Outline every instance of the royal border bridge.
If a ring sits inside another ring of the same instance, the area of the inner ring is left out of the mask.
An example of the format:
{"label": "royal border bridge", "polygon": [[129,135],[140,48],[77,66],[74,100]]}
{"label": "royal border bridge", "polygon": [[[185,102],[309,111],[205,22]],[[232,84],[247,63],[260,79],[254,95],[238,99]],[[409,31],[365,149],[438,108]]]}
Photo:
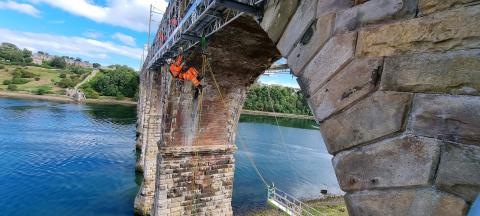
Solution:
{"label": "royal border bridge", "polygon": [[[314,114],[329,153],[333,155],[332,163],[341,188],[344,192],[349,215],[465,215],[480,192],[480,0],[287,0],[242,1],[226,0],[171,0],[151,45],[141,73],[140,97],[138,107],[137,148],[139,152],[137,170],[143,173],[142,185],[135,200],[135,213],[145,215],[233,215],[231,204],[234,169],[235,135],[244,99],[250,85],[267,69],[281,57],[287,58],[287,65],[297,80]],[[187,62],[204,73],[204,92],[197,98],[190,82],[177,81],[171,77],[164,60],[183,54]],[[208,38],[208,46],[200,47],[202,38]]]}

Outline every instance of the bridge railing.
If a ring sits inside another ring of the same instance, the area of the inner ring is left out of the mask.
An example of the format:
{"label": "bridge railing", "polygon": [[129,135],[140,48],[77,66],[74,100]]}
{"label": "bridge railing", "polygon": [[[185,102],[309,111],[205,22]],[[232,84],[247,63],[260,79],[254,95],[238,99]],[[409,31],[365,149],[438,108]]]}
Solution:
{"label": "bridge railing", "polygon": [[290,195],[285,192],[280,190],[274,186],[268,187],[268,201],[273,205],[280,209],[289,215],[294,216],[316,216],[325,215],[310,206]]}
{"label": "bridge railing", "polygon": [[[177,14],[179,9],[178,1],[172,1],[169,6],[165,13],[159,28],[143,64],[143,69],[147,69],[156,66],[168,58],[174,57],[180,53],[180,46],[184,50],[188,50],[199,42],[202,36],[208,37],[244,13],[240,10],[230,9],[226,3],[235,3],[243,5],[245,7],[249,6],[254,7],[257,0],[242,0],[241,2],[230,0],[195,0],[189,5],[188,9],[174,29],[174,24],[170,23],[172,17],[176,19],[178,18]],[[165,36],[167,39],[159,38],[159,35]]]}

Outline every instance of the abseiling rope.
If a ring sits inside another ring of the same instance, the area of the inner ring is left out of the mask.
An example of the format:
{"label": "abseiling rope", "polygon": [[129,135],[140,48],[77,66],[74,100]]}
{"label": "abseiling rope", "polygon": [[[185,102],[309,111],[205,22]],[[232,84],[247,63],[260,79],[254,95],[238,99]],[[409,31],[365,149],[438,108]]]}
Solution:
{"label": "abseiling rope", "polygon": [[[287,154],[287,158],[289,161],[290,162],[289,165],[292,170],[296,180],[300,183],[299,179],[300,179],[298,174],[294,168],[292,167],[293,161],[292,162],[290,151],[289,151],[287,146],[282,132],[280,127],[278,119],[276,115],[274,115],[275,121],[276,121],[276,125],[281,141],[282,147]],[[271,95],[270,92],[272,90],[267,88],[267,93],[269,100],[273,113],[276,113]]]}
{"label": "abseiling rope", "polygon": [[[257,175],[261,180],[267,189],[268,188],[270,187],[269,185],[261,173],[256,165],[255,161],[253,159],[250,154],[250,152],[248,148],[242,141],[240,137],[240,135],[238,135],[239,139],[238,138],[239,142],[246,151],[247,154],[246,155],[254,169]],[[210,64],[207,57],[205,57],[205,58],[207,65],[205,65],[209,68],[207,68],[210,72],[212,78],[214,82],[216,88],[218,92],[222,102],[226,110],[227,105],[222,94],[219,86],[216,79]]]}
{"label": "abseiling rope", "polygon": [[[196,133],[199,136],[196,141],[197,145],[201,139],[200,126],[203,107],[203,98],[204,92],[202,91],[200,92],[197,108],[199,114],[198,115],[198,120],[196,129]],[[195,183],[196,177],[196,173],[198,170],[198,161],[195,164],[194,168],[194,172],[192,176],[192,187],[194,192],[192,194],[192,209],[191,214],[195,213],[196,211],[196,195],[195,197],[196,189]],[[203,56],[202,71],[202,75],[204,78],[205,72],[205,59],[206,59],[205,55],[201,55]],[[195,151],[195,154],[192,160],[196,158],[198,159],[198,155],[199,157],[198,151]]]}

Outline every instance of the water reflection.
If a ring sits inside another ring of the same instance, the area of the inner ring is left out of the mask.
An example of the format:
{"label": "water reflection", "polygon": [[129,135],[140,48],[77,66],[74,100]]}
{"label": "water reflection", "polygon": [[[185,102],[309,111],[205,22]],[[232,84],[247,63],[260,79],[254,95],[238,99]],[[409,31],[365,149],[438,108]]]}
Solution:
{"label": "water reflection", "polygon": [[297,119],[278,117],[277,117],[275,121],[275,117],[266,116],[248,115],[241,115],[240,120],[240,122],[249,123],[258,123],[274,125],[276,126],[278,120],[278,125],[284,127],[300,128],[307,129],[317,129],[319,128],[317,123],[313,120],[305,119]]}
{"label": "water reflection", "polygon": [[331,163],[331,157],[328,153],[316,125],[315,121],[283,118],[277,118],[281,126],[277,129],[275,118],[271,117],[243,115],[240,121],[237,138],[238,150],[236,154],[236,166],[233,199],[233,207],[236,214],[241,215],[251,210],[266,207],[266,190],[246,156],[246,154],[250,154],[261,173],[269,182],[273,182],[276,186],[298,198],[307,199],[318,197],[321,189],[327,189],[333,193],[341,193]]}
{"label": "water reflection", "polygon": [[133,199],[138,189],[135,179],[134,167],[135,157],[134,149],[135,129],[135,107],[101,106],[80,105],[28,100],[0,99],[0,170],[0,191],[2,195],[0,199],[1,215],[133,215]]}
{"label": "water reflection", "polygon": [[[27,100],[0,99],[0,171],[0,203],[1,215],[133,215],[133,199],[138,191],[138,183],[142,176],[135,175],[135,107],[114,105],[83,105]],[[259,169],[269,182],[274,182],[280,188],[300,198],[310,198],[318,196],[321,189],[327,188],[331,191],[340,191],[331,166],[331,157],[327,152],[314,121],[279,118],[280,133],[273,117],[241,115],[237,140],[239,149],[235,154],[236,164],[233,198],[233,207],[236,214],[244,213],[254,208],[265,207],[266,191],[246,157],[247,150],[238,143],[239,139],[246,144]]]}
{"label": "water reflection", "polygon": [[132,123],[136,118],[136,109],[132,108],[132,106],[120,105],[105,105],[97,104],[95,105],[91,105],[85,111],[94,118],[103,120],[113,122],[117,124],[127,125]]}

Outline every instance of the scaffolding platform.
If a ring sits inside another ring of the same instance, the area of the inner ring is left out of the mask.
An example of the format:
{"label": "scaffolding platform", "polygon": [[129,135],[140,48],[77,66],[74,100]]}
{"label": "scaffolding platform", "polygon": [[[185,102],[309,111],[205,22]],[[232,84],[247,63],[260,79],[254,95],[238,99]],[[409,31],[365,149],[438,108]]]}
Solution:
{"label": "scaffolding platform", "polygon": [[274,186],[268,187],[268,203],[279,209],[285,213],[291,216],[321,216],[325,215],[301,201],[290,195],[280,190]]}
{"label": "scaffolding platform", "polygon": [[260,10],[258,5],[263,1],[259,0],[194,0],[192,1],[184,0],[171,1],[165,12],[153,42],[149,47],[147,56],[143,63],[143,70],[159,67],[165,63],[166,59],[174,57],[191,48],[200,42],[201,38],[210,36],[237,18],[246,13],[255,15],[259,15]]}

